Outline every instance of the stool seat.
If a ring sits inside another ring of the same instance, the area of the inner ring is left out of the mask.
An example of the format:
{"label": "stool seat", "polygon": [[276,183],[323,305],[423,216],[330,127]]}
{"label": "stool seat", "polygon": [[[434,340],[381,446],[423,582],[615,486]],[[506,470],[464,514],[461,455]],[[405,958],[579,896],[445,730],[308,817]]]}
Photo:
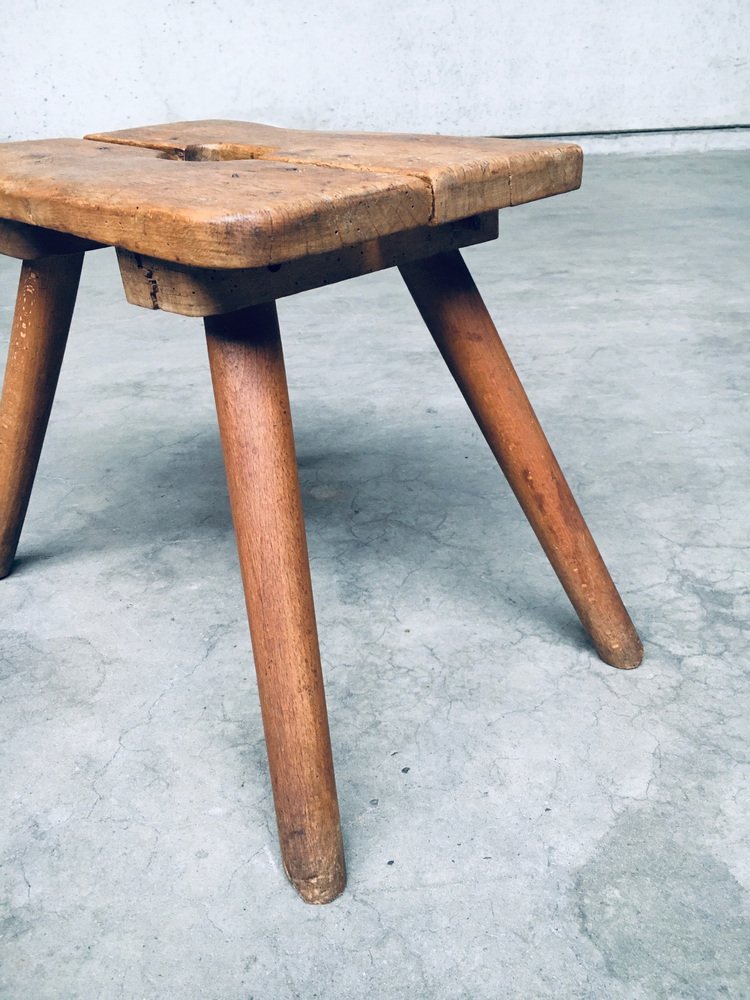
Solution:
{"label": "stool seat", "polygon": [[580,185],[582,157],[579,147],[569,144],[419,135],[300,131],[246,122],[213,120],[179,123],[92,134],[83,139],[59,139],[0,144],[0,214],[2,218],[71,234],[104,245],[115,245],[138,254],[195,267],[230,269],[272,265],[423,227],[434,226],[571,190]]}
{"label": "stool seat", "polygon": [[571,190],[581,184],[581,149],[569,144],[432,136],[294,131],[245,122],[204,121],[152,126],[67,139],[0,144],[0,253],[23,260],[0,406],[0,579],[12,568],[60,372],[85,251],[115,245],[126,298],[135,305],[203,318],[252,642],[283,866],[306,902],[330,902],[345,888],[345,865],[290,406],[275,300],[298,292],[397,265],[425,323],[601,659],[621,669],[637,667],[644,652],[639,638],[459,250],[497,237],[499,209]]}

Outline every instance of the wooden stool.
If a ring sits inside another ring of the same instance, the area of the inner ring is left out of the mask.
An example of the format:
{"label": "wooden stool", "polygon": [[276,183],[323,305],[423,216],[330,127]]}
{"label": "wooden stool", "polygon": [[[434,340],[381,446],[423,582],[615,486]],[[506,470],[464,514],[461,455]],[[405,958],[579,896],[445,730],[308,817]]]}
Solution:
{"label": "wooden stool", "polygon": [[640,641],[458,249],[497,237],[497,209],[575,189],[580,185],[582,151],[571,144],[406,135],[304,132],[234,121],[205,121],[162,125],[68,139],[0,144],[0,252],[23,260],[0,411],[0,578],[10,573],[38,461],[69,329],[84,252],[102,246],[116,246],[127,300],[137,305],[203,317],[255,659],[283,861],[289,878],[305,900],[322,904],[344,890],[345,869],[289,402],[275,304],[277,298],[397,264],[419,309],[601,659],[619,668],[635,668],[643,656]]}

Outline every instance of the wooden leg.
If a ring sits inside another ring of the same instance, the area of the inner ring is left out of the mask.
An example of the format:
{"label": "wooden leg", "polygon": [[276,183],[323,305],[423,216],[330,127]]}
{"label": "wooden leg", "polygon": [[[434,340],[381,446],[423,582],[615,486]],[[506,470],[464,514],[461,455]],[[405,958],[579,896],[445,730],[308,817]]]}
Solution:
{"label": "wooden leg", "polygon": [[401,272],[421,314],[574,607],[603,661],[620,668],[634,668],[642,661],[642,644],[567,484],[480,295],[458,250],[401,266]]}
{"label": "wooden leg", "polygon": [[275,305],[271,303],[205,319],[210,363],[253,646],[283,861],[288,877],[306,902],[323,904],[339,896],[345,885],[345,867],[302,509],[286,380]]}
{"label": "wooden leg", "polygon": [[83,253],[24,261],[22,267],[0,405],[0,579],[10,573],[27,508],[47,426],[65,348],[76,297],[83,259]]}

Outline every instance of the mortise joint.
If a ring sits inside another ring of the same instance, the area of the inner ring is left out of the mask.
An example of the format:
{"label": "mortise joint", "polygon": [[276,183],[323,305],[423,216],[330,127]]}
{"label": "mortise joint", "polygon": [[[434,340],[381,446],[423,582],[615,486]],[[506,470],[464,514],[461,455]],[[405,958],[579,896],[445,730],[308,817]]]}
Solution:
{"label": "mortise joint", "polygon": [[142,273],[148,285],[149,296],[151,304],[151,308],[155,310],[159,309],[158,295],[159,291],[157,280],[154,275],[154,270],[150,267],[144,265],[142,256],[138,254],[133,254],[136,266]]}

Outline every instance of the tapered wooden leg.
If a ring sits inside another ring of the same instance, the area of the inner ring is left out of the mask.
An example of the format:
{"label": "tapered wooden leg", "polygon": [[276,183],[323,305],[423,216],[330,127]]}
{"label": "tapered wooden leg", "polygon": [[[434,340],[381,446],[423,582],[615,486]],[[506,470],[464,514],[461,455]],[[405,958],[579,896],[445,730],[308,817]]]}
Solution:
{"label": "tapered wooden leg", "polygon": [[458,251],[454,251],[402,266],[402,275],[438,347],[452,373],[574,607],[603,661],[620,668],[637,667],[643,656],[641,642],[567,484],[480,295]]}
{"label": "tapered wooden leg", "polygon": [[255,659],[283,863],[290,880],[306,902],[325,903],[340,895],[345,885],[345,867],[303,517],[283,356],[274,304],[264,304],[205,320],[210,363]]}
{"label": "tapered wooden leg", "polygon": [[44,439],[65,348],[76,297],[83,259],[83,253],[25,261],[22,266],[0,405],[0,579],[10,573],[23,524]]}

